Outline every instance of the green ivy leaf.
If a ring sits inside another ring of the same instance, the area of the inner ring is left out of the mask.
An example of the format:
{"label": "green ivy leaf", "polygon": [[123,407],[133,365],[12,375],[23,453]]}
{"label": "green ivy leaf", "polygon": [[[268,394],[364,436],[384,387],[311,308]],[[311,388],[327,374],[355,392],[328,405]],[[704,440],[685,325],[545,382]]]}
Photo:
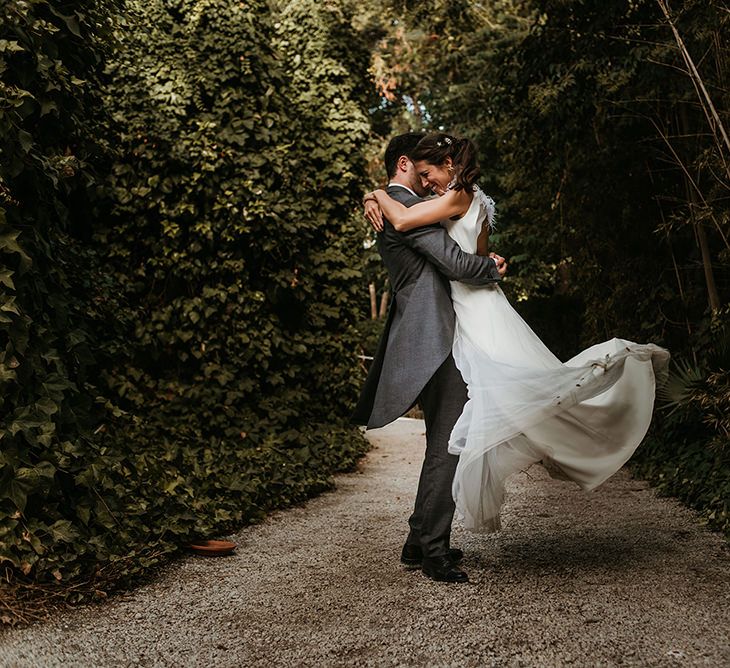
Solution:
{"label": "green ivy leaf", "polygon": [[49,488],[55,474],[56,468],[49,462],[45,461],[31,467],[21,467],[17,469],[7,488],[3,494],[3,498],[9,498],[21,512],[25,509],[28,495],[37,492],[44,492]]}

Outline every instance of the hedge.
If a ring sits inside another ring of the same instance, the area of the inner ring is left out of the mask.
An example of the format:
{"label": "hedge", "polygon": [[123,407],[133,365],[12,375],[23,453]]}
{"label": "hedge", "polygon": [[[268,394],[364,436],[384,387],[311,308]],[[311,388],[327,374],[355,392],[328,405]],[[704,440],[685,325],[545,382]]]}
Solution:
{"label": "hedge", "polygon": [[354,302],[358,287],[357,230],[351,216],[366,171],[359,150],[369,131],[362,41],[339,3],[296,2],[270,11],[264,2],[129,0],[121,13],[113,2],[9,2],[0,13],[0,197],[0,342],[0,558],[18,581],[67,583],[114,574],[117,580],[144,570],[191,539],[228,531],[331,486],[331,472],[351,467],[367,445],[345,420],[358,386]]}

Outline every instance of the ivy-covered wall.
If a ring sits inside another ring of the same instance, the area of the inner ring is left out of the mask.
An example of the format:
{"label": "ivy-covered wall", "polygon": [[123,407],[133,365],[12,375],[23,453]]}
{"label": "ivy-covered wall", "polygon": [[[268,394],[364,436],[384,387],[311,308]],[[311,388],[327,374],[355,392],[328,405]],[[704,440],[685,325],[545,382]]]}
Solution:
{"label": "ivy-covered wall", "polygon": [[113,4],[82,1],[64,3],[9,1],[0,6],[0,560],[25,576],[61,577],[68,560],[66,543],[76,541],[83,521],[72,505],[81,493],[74,490],[74,468],[67,465],[72,452],[86,452],[104,415],[93,384],[95,362],[87,318],[89,296],[84,287],[88,253],[73,237],[87,232],[94,210],[92,199],[100,184],[94,166],[107,151],[105,136],[99,129],[99,87],[94,85],[110,34]]}
{"label": "ivy-covered wall", "polygon": [[[35,581],[133,573],[189,540],[260,518],[267,509],[294,503],[329,486],[332,471],[351,466],[365,448],[363,438],[344,422],[358,385],[352,294],[358,291],[357,234],[350,217],[365,174],[359,148],[368,136],[366,53],[340,3],[297,2],[272,8],[260,1],[128,0],[121,15],[110,5],[67,2],[62,16],[43,1],[0,11],[0,120],[3,140],[2,181],[0,296],[0,444],[0,558],[17,573]],[[56,100],[43,101],[49,77],[59,89]],[[22,21],[36,20],[37,37],[30,40]]]}

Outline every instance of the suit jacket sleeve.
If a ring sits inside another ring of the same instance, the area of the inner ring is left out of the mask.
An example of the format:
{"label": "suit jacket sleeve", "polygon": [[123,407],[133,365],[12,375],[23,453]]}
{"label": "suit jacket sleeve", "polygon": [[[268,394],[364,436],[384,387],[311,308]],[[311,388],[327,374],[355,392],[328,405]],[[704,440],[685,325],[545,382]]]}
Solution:
{"label": "suit jacket sleeve", "polygon": [[405,243],[426,257],[447,279],[473,285],[485,285],[502,280],[493,259],[464,252],[440,225],[417,228],[403,234],[403,239]]}
{"label": "suit jacket sleeve", "polygon": [[[418,228],[400,234],[403,242],[424,256],[437,267],[440,273],[448,279],[472,285],[485,285],[502,280],[493,259],[464,252],[459,246],[447,233],[442,226],[437,224]],[[410,207],[422,199],[410,195],[405,191],[398,189],[392,196],[406,206]]]}

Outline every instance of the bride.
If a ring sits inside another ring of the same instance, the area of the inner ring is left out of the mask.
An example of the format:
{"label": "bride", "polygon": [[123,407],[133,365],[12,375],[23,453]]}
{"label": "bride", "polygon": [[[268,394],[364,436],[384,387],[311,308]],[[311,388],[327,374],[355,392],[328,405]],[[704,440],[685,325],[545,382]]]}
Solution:
{"label": "bride", "polygon": [[[498,284],[475,288],[452,280],[451,292],[457,320],[452,355],[468,387],[469,399],[449,438],[449,452],[460,455],[452,490],[458,514],[468,530],[486,532],[499,530],[506,478],[538,462],[554,477],[571,480],[587,491],[597,487],[622,467],[643,440],[652,419],[656,376],[665,372],[670,353],[654,344],[638,344],[618,338],[594,345],[563,364],[543,343],[509,303]],[[437,132],[422,138],[411,158],[423,184],[439,196],[407,208],[380,190],[371,193],[380,208],[367,216],[377,229],[383,214],[400,233],[439,221],[465,252],[487,254],[488,232],[494,221],[494,202],[475,185],[480,173],[474,145],[468,140]]]}

